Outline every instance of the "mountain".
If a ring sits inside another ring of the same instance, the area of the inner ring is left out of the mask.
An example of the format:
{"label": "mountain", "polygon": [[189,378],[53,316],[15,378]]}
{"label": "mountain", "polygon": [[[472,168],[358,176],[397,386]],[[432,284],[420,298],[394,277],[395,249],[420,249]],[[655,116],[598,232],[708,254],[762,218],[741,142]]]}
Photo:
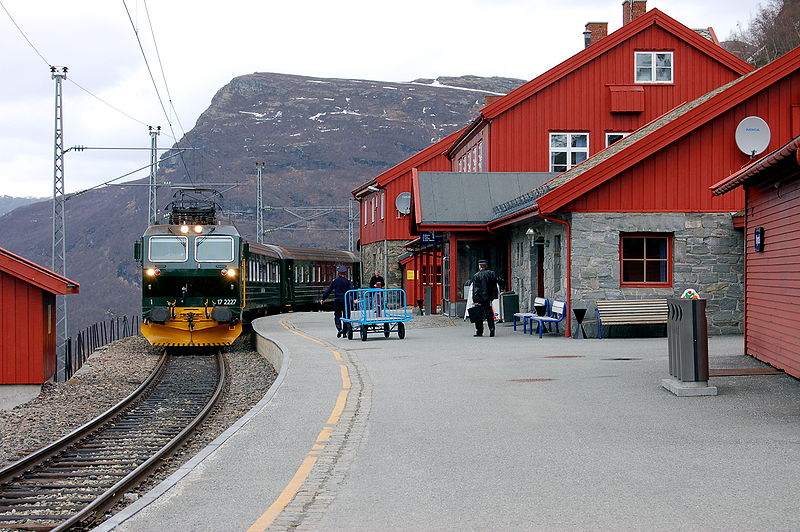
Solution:
{"label": "mountain", "polygon": [[[265,218],[266,229],[298,222],[298,218],[280,209],[337,206],[339,210],[314,220],[311,230],[270,232],[265,239],[270,243],[338,248],[347,248],[347,204],[352,189],[475,119],[487,96],[507,93],[525,81],[510,78],[465,76],[417,80],[405,83],[321,78],[268,73],[256,73],[235,78],[218,91],[195,125],[174,147],[195,147],[175,157],[175,150],[163,154],[157,181],[174,185],[238,183],[224,193],[223,208],[246,238],[255,239],[256,163],[263,163],[264,205],[273,207]],[[106,187],[68,199],[66,208],[67,276],[81,284],[80,295],[67,297],[70,329],[76,330],[113,314],[130,315],[138,312],[140,275],[132,257],[132,245],[146,227],[148,205],[146,187]],[[0,217],[0,246],[48,267],[51,262],[51,202],[43,201],[21,206]],[[165,186],[159,190],[158,208],[164,209],[172,196]]]}
{"label": "mountain", "polygon": [[5,195],[0,196],[0,216],[9,212],[20,206],[26,205],[45,200],[45,198],[18,198]]}

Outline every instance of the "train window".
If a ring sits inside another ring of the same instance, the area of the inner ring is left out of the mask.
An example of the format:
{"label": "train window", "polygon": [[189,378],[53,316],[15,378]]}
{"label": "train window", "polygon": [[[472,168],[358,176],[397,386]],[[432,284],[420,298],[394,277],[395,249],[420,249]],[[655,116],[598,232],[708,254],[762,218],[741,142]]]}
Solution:
{"label": "train window", "polygon": [[195,240],[195,257],[198,262],[231,262],[234,258],[234,245],[233,238],[229,236],[198,236]]}
{"label": "train window", "polygon": [[148,257],[150,262],[185,262],[188,258],[188,238],[184,236],[154,236],[149,239]]}

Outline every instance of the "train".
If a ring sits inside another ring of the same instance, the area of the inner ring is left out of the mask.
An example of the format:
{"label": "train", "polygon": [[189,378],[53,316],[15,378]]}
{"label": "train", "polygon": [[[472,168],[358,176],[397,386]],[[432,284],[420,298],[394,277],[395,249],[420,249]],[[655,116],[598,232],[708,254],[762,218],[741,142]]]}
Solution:
{"label": "train", "polygon": [[253,318],[285,311],[317,309],[323,291],[335,277],[337,267],[344,266],[356,285],[360,277],[360,264],[356,254],[349,251],[272,245],[250,242],[243,238],[233,224],[220,221],[217,215],[220,206],[208,195],[217,191],[206,189],[179,189],[171,205],[167,223],[151,225],[134,245],[134,257],[141,266],[142,284],[142,307],[141,332],[151,345],[177,347],[231,345]]}

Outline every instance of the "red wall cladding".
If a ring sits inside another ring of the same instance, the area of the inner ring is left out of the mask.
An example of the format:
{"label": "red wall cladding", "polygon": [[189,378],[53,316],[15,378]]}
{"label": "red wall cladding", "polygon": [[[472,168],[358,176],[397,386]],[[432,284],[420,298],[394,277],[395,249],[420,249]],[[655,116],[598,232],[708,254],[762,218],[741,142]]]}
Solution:
{"label": "red wall cladding", "polygon": [[[605,148],[605,132],[632,132],[680,104],[693,100],[711,90],[739,77],[737,73],[656,25],[650,27],[591,62],[493,119],[491,126],[489,167],[490,171],[549,171],[549,132],[589,132],[589,150],[592,155]],[[634,84],[634,53],[643,50],[673,51],[673,84],[635,84],[643,89],[644,112],[612,113],[612,93],[609,87]]]}
{"label": "red wall cladding", "polygon": [[[800,299],[800,183],[795,175],[795,180],[776,189],[771,183],[759,189],[748,189],[748,212],[746,234],[745,290],[746,320],[745,345],[748,353],[800,379],[800,339],[797,334],[797,303]],[[754,234],[757,227],[762,227],[764,231],[764,252],[754,252]]]}
{"label": "red wall cladding", "polygon": [[738,211],[744,206],[744,194],[741,188],[720,196],[712,196],[709,187],[737,171],[750,162],[750,158],[739,150],[735,143],[735,129],[741,120],[749,116],[758,116],[764,119],[770,127],[772,140],[765,153],[775,150],[793,138],[792,105],[800,96],[800,73],[796,72],[762,91],[623,173],[569,204],[567,208],[572,211],[617,212],[713,212]]}
{"label": "red wall cladding", "polygon": [[52,377],[55,371],[55,357],[54,296],[6,273],[0,271],[0,384],[42,384]]}

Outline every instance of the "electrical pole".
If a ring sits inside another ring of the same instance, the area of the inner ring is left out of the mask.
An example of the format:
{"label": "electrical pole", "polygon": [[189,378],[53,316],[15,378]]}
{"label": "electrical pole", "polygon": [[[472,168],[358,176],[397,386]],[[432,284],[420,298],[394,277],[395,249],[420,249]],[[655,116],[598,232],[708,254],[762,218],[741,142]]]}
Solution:
{"label": "electrical pole", "polygon": [[157,222],[157,195],[156,176],[158,160],[157,151],[157,138],[160,133],[161,127],[148,126],[149,133],[151,137],[150,170],[149,183],[149,192],[148,225],[155,225]]}
{"label": "electrical pole", "polygon": [[[54,147],[53,215],[52,264],[52,271],[62,276],[66,276],[65,217],[64,154],[63,128],[62,82],[67,76],[68,67],[61,67],[60,71],[56,66],[50,66],[51,77],[55,82],[55,122]],[[56,381],[61,382],[65,380],[67,345],[67,312],[65,295],[57,295],[55,312],[56,326]]]}
{"label": "electrical pole", "polygon": [[262,174],[262,169],[265,164],[264,162],[256,162],[257,170],[257,225],[256,229],[257,239],[257,243],[264,244],[263,208],[263,197]]}

